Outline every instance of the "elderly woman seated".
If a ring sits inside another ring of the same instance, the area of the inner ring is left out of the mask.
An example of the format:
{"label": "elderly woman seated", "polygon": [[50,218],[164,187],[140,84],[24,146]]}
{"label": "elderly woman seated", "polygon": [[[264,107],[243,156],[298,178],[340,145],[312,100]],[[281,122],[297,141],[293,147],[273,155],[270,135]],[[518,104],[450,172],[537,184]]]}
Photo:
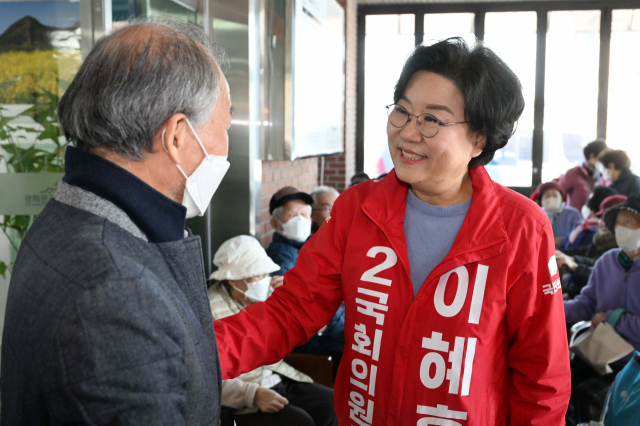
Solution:
{"label": "elderly woman seated", "polygon": [[565,205],[566,197],[565,191],[561,188],[557,182],[552,181],[540,185],[538,189],[538,196],[537,201],[547,215],[551,223],[555,239],[556,248],[560,246],[563,240],[570,235],[570,234],[583,219],[580,213],[577,209]]}
{"label": "elderly woman seated", "polygon": [[[243,375],[236,379],[222,381],[222,406],[233,408],[233,419],[237,426],[272,425],[291,425],[326,426],[338,424],[333,405],[333,389],[312,383],[312,379],[280,360],[277,364],[259,368]],[[273,291],[273,287],[282,284],[282,277],[269,277],[270,273],[277,271],[281,268],[271,260],[257,240],[248,236],[238,236],[225,242],[215,254],[213,262],[218,269],[210,276],[214,280],[208,291],[211,309],[214,320],[233,315],[251,304],[265,301]]]}
{"label": "elderly woman seated", "polygon": [[[593,329],[603,321],[609,322],[619,334],[638,350],[640,350],[640,194],[633,194],[625,201],[606,210],[603,217],[605,225],[614,233],[619,248],[608,251],[596,262],[588,284],[575,299],[564,302],[566,322],[571,323],[583,320],[591,320]],[[615,375],[629,359],[628,357],[611,365],[615,373],[600,377],[576,357],[572,364],[572,396],[567,421],[587,421],[598,417],[598,413],[594,413],[593,408],[601,408],[609,385],[613,382]]]}

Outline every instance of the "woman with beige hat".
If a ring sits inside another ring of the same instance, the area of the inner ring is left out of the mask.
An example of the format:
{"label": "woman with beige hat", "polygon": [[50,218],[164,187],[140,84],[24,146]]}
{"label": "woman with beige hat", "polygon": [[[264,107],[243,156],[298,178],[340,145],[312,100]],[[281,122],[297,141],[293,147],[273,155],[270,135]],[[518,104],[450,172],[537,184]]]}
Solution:
{"label": "woman with beige hat", "polygon": [[[338,425],[333,405],[333,390],[329,388],[313,383],[312,379],[282,361],[275,364],[259,368],[234,379],[222,381],[222,406],[233,409],[233,419],[238,426],[250,426],[276,424],[320,426]],[[214,320],[227,317],[238,313],[248,305],[265,301],[270,295],[274,287],[282,283],[281,277],[270,278],[269,274],[280,269],[268,256],[258,241],[251,236],[238,236],[227,241],[219,248],[214,257],[213,262],[218,269],[211,275],[212,283],[208,291],[211,309]]]}

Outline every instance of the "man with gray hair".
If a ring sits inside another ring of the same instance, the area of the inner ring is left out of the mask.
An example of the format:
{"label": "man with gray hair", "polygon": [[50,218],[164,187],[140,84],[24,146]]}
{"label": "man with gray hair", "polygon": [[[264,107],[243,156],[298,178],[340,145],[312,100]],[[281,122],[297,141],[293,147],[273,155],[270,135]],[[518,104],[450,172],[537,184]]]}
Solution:
{"label": "man with gray hair", "polygon": [[332,209],[333,205],[340,194],[334,187],[324,186],[319,186],[310,192],[313,199],[311,218],[312,222],[312,234],[314,234],[327,219],[329,216]]}
{"label": "man with gray hair", "polygon": [[185,218],[203,214],[229,166],[227,160],[231,105],[228,85],[219,65],[223,52],[199,28],[166,22],[136,21],[96,42],[59,104],[58,114],[65,136],[75,146],[66,148],[66,173],[54,196],[24,238],[13,271],[8,298],[2,347],[2,425],[187,425],[218,426],[220,410],[220,370],[213,321],[207,297],[204,267],[200,239],[185,229]]}

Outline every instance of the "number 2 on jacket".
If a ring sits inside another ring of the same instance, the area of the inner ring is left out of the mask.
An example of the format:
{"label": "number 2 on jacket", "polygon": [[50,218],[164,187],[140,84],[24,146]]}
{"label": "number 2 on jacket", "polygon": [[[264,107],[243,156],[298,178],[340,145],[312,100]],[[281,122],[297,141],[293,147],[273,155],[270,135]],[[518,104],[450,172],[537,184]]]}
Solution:
{"label": "number 2 on jacket", "polygon": [[392,249],[388,247],[377,246],[372,248],[367,252],[367,257],[374,258],[380,253],[386,254],[386,258],[384,262],[364,272],[361,278],[362,281],[375,283],[387,286],[390,286],[392,282],[391,280],[375,276],[378,273],[391,268],[397,263],[397,255]]}

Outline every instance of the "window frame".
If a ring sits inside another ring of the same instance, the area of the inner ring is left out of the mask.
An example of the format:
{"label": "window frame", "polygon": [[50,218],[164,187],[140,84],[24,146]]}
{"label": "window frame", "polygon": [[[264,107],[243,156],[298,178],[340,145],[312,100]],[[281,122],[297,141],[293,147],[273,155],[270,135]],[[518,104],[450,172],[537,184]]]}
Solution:
{"label": "window frame", "polygon": [[364,115],[365,57],[366,15],[398,14],[415,14],[415,46],[421,45],[424,35],[424,15],[438,13],[475,13],[475,35],[480,40],[484,40],[485,14],[491,12],[514,12],[531,11],[537,13],[537,41],[533,139],[532,144],[532,187],[510,187],[523,194],[530,195],[541,182],[543,157],[544,97],[545,85],[546,38],[548,26],[548,11],[597,10],[601,11],[597,120],[597,138],[606,138],[610,50],[611,36],[612,11],[616,9],[640,9],[640,0],[583,1],[579,2],[565,0],[563,1],[523,1],[484,3],[426,4],[366,4],[358,5],[357,47],[358,45],[357,64],[356,171],[364,171]]}

